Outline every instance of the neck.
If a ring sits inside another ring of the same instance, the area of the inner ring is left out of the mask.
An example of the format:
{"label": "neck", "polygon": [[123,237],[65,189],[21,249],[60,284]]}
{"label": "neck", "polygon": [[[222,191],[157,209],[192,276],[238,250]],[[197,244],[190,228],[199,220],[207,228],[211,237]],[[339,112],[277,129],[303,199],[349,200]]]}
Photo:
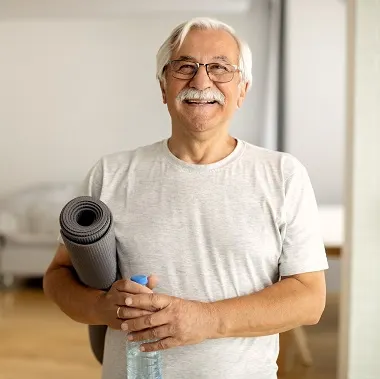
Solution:
{"label": "neck", "polygon": [[201,135],[191,135],[189,134],[185,135],[173,132],[168,142],[168,147],[173,155],[187,163],[196,164],[211,164],[219,161],[223,159],[233,152],[237,144],[236,140],[227,133],[209,134],[207,132],[199,133]]}

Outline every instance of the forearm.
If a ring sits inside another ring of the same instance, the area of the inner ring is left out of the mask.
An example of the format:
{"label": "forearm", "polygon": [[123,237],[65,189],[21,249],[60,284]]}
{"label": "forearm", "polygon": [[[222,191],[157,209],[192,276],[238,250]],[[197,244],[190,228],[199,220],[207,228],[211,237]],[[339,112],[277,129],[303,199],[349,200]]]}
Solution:
{"label": "forearm", "polygon": [[262,336],[280,333],[294,328],[301,325],[311,325],[317,323],[324,308],[324,297],[317,292],[315,292],[296,279],[292,278],[287,278],[257,293],[241,297],[219,301],[211,303],[212,308],[217,325],[215,329],[214,334],[211,338],[236,337],[247,337]]}
{"label": "forearm", "polygon": [[49,298],[69,317],[75,321],[86,324],[91,324],[93,325],[100,324],[95,309],[95,305],[99,298],[105,292],[87,287],[80,283],[72,268],[63,266],[61,267],[52,269],[47,271],[43,280],[43,286],[45,294]]}

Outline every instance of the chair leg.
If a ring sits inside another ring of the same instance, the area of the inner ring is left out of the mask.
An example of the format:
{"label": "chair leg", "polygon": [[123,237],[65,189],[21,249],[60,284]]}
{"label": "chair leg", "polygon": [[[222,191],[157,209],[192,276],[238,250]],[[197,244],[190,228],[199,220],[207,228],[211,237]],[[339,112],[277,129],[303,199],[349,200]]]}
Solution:
{"label": "chair leg", "polygon": [[294,364],[294,355],[293,340],[293,336],[290,331],[280,333],[279,337],[280,347],[279,355],[277,360],[278,370],[278,374],[279,378],[286,375],[292,368]]}
{"label": "chair leg", "polygon": [[15,303],[15,295],[14,291],[4,290],[6,291],[0,291],[0,319],[4,317],[8,312],[10,310],[14,307]]}
{"label": "chair leg", "polygon": [[15,278],[13,274],[9,273],[2,273],[4,274],[0,274],[0,288],[10,289],[13,285],[15,282]]}
{"label": "chair leg", "polygon": [[306,366],[311,366],[313,362],[312,357],[312,355],[308,344],[307,337],[304,327],[301,326],[294,329],[292,331],[295,341],[297,347],[301,357],[302,361],[302,363]]}

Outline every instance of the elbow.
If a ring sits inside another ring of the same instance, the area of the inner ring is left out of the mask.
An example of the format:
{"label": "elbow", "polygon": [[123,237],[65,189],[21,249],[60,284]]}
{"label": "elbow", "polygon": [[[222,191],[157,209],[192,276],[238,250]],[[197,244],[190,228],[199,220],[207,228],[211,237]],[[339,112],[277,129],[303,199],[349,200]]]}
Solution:
{"label": "elbow", "polygon": [[316,299],[311,299],[311,305],[312,306],[308,307],[305,323],[305,325],[315,325],[319,323],[324,311],[326,303],[326,299],[325,296],[318,296],[318,298]]}
{"label": "elbow", "polygon": [[299,307],[299,313],[298,325],[315,325],[319,323],[324,311],[326,303],[326,287],[324,275],[324,272],[319,272],[302,274],[294,277],[301,285],[298,289],[299,301],[298,303]]}
{"label": "elbow", "polygon": [[323,312],[320,313],[310,314],[307,320],[304,325],[306,325],[310,326],[318,324],[321,318]]}

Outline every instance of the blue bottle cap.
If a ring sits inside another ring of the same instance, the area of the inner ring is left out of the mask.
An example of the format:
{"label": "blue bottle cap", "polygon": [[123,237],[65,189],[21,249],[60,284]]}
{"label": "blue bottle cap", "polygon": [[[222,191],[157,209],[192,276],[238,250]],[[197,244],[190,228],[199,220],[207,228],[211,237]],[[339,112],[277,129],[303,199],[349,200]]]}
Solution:
{"label": "blue bottle cap", "polygon": [[146,285],[148,282],[148,277],[144,275],[135,275],[131,277],[131,280],[137,283],[142,285]]}

